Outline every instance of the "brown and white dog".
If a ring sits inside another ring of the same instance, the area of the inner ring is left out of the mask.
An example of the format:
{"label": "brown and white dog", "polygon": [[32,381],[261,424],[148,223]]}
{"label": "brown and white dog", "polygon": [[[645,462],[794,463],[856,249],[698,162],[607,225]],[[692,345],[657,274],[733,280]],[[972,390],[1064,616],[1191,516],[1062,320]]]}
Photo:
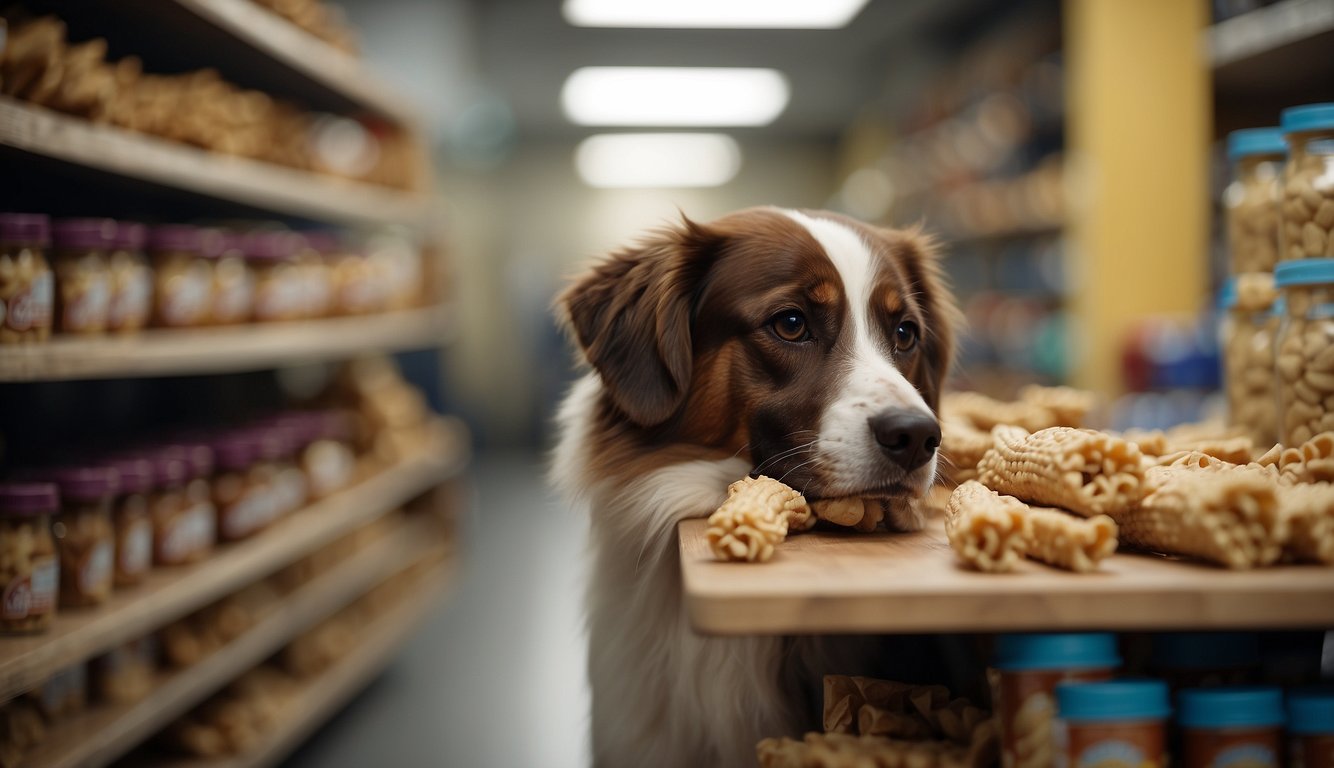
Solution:
{"label": "brown and white dog", "polygon": [[818,642],[766,637],[706,638],[690,630],[682,601],[675,527],[683,519],[707,516],[724,500],[728,484],[750,473],[778,477],[813,500],[849,496],[884,498],[890,528],[912,530],[924,523],[915,503],[934,481],[940,432],[934,412],[951,357],[957,312],[928,242],[917,233],[876,228],[827,212],[755,207],[702,225],[686,220],[612,256],[582,277],[558,299],[558,311],[592,371],[575,384],[561,408],[553,480],[568,497],[591,512],[592,565],[587,597],[593,757],[599,766],[726,766],[754,764],[754,745],[761,737],[799,733],[808,725],[803,696],[829,667]]}

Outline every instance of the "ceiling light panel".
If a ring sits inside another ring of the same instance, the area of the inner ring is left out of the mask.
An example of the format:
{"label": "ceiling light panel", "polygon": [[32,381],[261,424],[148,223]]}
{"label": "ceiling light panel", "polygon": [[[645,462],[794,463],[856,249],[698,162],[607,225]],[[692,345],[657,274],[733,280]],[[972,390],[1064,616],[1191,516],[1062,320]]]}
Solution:
{"label": "ceiling light panel", "polygon": [[741,151],[735,140],[725,134],[707,133],[624,133],[593,135],[579,144],[575,154],[575,164],[581,178],[590,186],[602,188],[672,188],[721,186],[733,178],[741,167]]}
{"label": "ceiling light panel", "polygon": [[846,26],[866,4],[868,0],[566,0],[563,6],[564,18],[572,25],[586,27],[722,28],[791,29],[834,29]]}
{"label": "ceiling light panel", "polygon": [[578,125],[679,127],[696,126],[761,126],[769,124],[782,113],[789,99],[789,86],[783,74],[773,69],[747,68],[640,67],[585,67],[575,71],[567,79],[560,94],[566,117]]}

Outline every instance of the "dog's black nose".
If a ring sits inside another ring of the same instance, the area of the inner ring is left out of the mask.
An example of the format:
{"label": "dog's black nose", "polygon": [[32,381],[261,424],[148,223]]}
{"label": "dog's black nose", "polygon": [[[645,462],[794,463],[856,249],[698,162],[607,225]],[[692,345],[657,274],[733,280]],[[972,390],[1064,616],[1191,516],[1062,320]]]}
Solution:
{"label": "dog's black nose", "polygon": [[941,434],[938,422],[931,414],[915,410],[896,408],[887,410],[867,419],[877,442],[889,458],[902,467],[905,472],[909,472],[928,462],[940,444]]}

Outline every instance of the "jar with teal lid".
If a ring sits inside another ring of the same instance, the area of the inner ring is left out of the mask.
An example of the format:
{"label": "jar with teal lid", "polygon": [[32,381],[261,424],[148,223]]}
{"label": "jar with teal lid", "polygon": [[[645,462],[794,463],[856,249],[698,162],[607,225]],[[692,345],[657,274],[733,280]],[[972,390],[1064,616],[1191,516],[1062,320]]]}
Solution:
{"label": "jar with teal lid", "polygon": [[1244,430],[1257,446],[1269,446],[1278,440],[1277,409],[1274,370],[1274,343],[1280,320],[1274,309],[1276,294],[1272,273],[1252,272],[1229,278],[1221,294],[1220,303],[1224,311],[1220,331],[1220,345],[1223,355],[1224,390],[1226,395],[1229,423]]}
{"label": "jar with teal lid", "polygon": [[1101,681],[1110,679],[1121,663],[1115,636],[1109,633],[1046,633],[1042,634],[1009,634],[999,636],[996,643],[991,677],[994,708],[999,717],[1002,765],[1008,768],[1030,765],[1050,765],[1056,752],[1053,727],[1056,711],[1054,692],[1059,684],[1069,681]]}
{"label": "jar with teal lid", "polygon": [[1278,687],[1222,687],[1186,689],[1178,696],[1177,723],[1181,730],[1181,764],[1187,768],[1278,768],[1282,763],[1282,733],[1285,719],[1282,692]]}
{"label": "jar with teal lid", "polygon": [[1289,736],[1288,751],[1288,764],[1294,768],[1327,768],[1334,765],[1334,688],[1311,688],[1290,691],[1286,698],[1287,731]]}
{"label": "jar with teal lid", "polygon": [[1280,439],[1285,446],[1298,446],[1320,433],[1334,430],[1334,257],[1283,262],[1275,270],[1275,282],[1281,294],[1285,308],[1278,331],[1276,360]]}
{"label": "jar with teal lid", "polygon": [[1280,260],[1295,260],[1334,257],[1334,102],[1305,105],[1286,109],[1281,114],[1281,126],[1289,150],[1283,178],[1281,245]]}
{"label": "jar with teal lid", "polygon": [[1138,768],[1162,768],[1167,765],[1167,721],[1171,713],[1167,684],[1161,681],[1148,679],[1124,679],[1091,683],[1071,682],[1059,684],[1055,691],[1059,718],[1055,730],[1056,751],[1054,760],[1047,764],[1063,768],[1101,768],[1105,766],[1134,766]]}
{"label": "jar with teal lid", "polygon": [[1231,274],[1272,271],[1278,259],[1280,217],[1281,183],[1287,148],[1281,128],[1266,127],[1234,131],[1227,136],[1227,154],[1232,170],[1232,178],[1223,195],[1230,269]]}

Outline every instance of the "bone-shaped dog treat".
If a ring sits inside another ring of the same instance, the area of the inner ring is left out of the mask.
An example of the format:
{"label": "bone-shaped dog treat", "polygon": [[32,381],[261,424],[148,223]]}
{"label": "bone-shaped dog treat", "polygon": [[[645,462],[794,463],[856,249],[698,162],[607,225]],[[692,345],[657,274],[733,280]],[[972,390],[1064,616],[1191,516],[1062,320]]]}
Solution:
{"label": "bone-shaped dog treat", "polygon": [[715,556],[721,560],[752,561],[764,562],[772,557],[775,545],[782,542],[787,535],[790,520],[795,520],[798,526],[804,526],[811,516],[803,497],[793,489],[772,478],[762,476],[758,478],[747,478],[732,484],[728,489],[729,497],[709,518],[706,538]]}
{"label": "bone-shaped dog treat", "polygon": [[1085,516],[1094,516],[1129,509],[1139,500],[1143,475],[1139,449],[1135,444],[1106,433],[1061,427],[1048,428],[1031,434],[1019,427],[997,426],[992,433],[995,444],[979,463],[980,481],[993,490],[1033,503],[1063,508]]}

